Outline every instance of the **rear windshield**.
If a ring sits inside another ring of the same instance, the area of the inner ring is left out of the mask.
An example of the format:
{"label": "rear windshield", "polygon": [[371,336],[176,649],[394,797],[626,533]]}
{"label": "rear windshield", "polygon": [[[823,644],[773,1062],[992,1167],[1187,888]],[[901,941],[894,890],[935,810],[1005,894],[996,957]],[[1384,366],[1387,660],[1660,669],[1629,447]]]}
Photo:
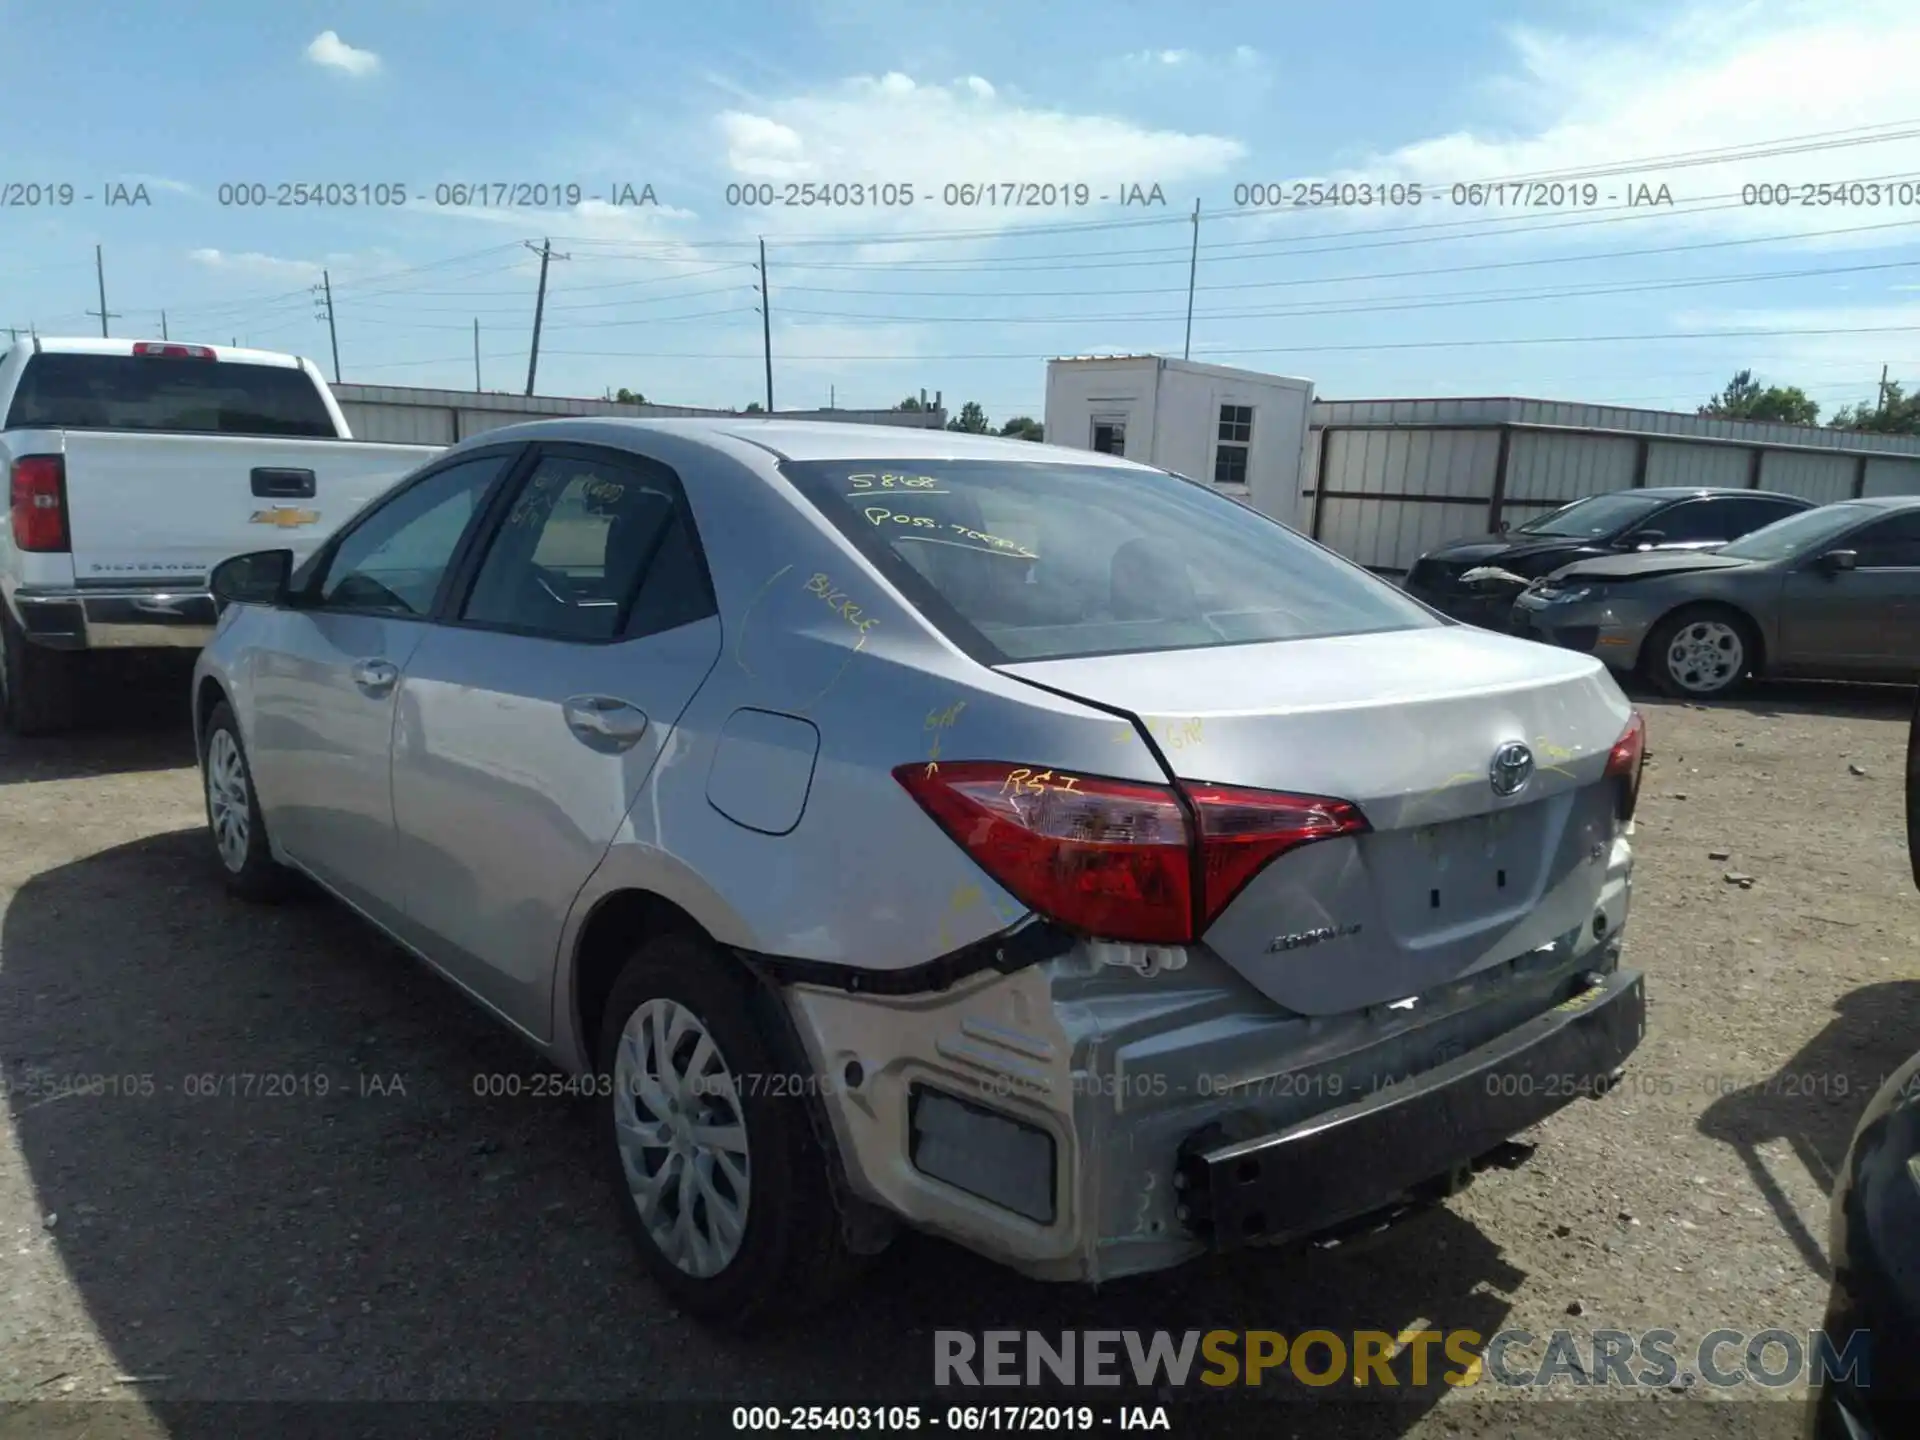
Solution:
{"label": "rear windshield", "polygon": [[301,369],[188,358],[43,353],[28,360],[6,420],[7,428],[103,429],[321,438],[336,437],[336,427],[312,379]]}
{"label": "rear windshield", "polygon": [[1156,471],[1053,463],[889,460],[784,463],[781,471],[957,644],[989,663],[1182,649],[1438,626],[1443,623],[1388,584],[1262,515],[1195,483]]}

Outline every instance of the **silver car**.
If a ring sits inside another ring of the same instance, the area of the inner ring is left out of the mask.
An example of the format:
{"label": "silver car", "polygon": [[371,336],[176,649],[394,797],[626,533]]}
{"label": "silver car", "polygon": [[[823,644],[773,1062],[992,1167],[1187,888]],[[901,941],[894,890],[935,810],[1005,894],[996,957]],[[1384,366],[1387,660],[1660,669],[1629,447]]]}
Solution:
{"label": "silver car", "polygon": [[1595,655],[1622,673],[1640,672],[1668,694],[1699,699],[1725,694],[1749,674],[1906,683],[1920,676],[1920,495],[1857,499],[1800,512],[1712,550],[1687,554],[1649,553],[1578,561],[1531,583],[1515,600],[1510,624],[1515,633]]}
{"label": "silver car", "polygon": [[815,1304],[904,1221],[1042,1278],[1095,1281],[1392,1215],[1524,1152],[1509,1137],[1616,1078],[1645,1025],[1642,976],[1620,965],[1644,727],[1598,661],[1445,621],[1364,571],[1206,486],[1108,456],[951,433],[744,418],[738,421],[551,421],[500,429],[453,447],[344,526],[296,571],[285,551],[237,557],[215,576],[223,617],[197,668],[193,706],[213,850],[235,892],[270,897],[297,871],[350,905],[520,1034],[594,1099],[620,1208],[661,1287],[696,1316],[743,1325]]}

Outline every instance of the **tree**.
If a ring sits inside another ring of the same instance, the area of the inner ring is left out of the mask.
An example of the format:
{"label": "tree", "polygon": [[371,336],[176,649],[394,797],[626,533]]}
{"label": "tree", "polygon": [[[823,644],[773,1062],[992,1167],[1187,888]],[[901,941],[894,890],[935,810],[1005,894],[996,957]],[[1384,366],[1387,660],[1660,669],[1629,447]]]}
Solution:
{"label": "tree", "polygon": [[910,395],[894,407],[895,411],[917,413],[922,412],[925,408],[917,398]]}
{"label": "tree", "polygon": [[977,402],[969,401],[964,403],[958,415],[949,421],[946,428],[951,431],[979,434],[989,433],[989,421],[982,407]]}
{"label": "tree", "polygon": [[1908,396],[1899,382],[1889,381],[1876,404],[1870,407],[1865,402],[1838,410],[1829,423],[1831,428],[1887,434],[1920,434],[1920,393]]}
{"label": "tree", "polygon": [[621,386],[616,392],[613,399],[622,403],[643,404],[647,403],[643,395]]}
{"label": "tree", "polygon": [[1799,387],[1761,386],[1750,370],[1743,369],[1735,374],[1725,390],[1697,409],[1700,416],[1809,425],[1816,424],[1819,407]]}
{"label": "tree", "polygon": [[1028,416],[1020,416],[1008,420],[1001,428],[999,432],[1002,436],[1040,442],[1044,440],[1044,425]]}
{"label": "tree", "polygon": [[744,413],[763,413],[763,406],[757,401],[747,403],[744,409]]}

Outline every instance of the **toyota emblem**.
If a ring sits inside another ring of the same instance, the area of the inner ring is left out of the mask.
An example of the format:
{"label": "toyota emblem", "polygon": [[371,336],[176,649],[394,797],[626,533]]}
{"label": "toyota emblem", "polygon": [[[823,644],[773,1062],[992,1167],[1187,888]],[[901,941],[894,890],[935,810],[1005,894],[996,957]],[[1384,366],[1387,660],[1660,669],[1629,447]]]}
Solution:
{"label": "toyota emblem", "polygon": [[1496,750],[1489,768],[1490,787],[1498,797],[1510,797],[1520,792],[1527,784],[1534,770],[1534,757],[1528,746],[1518,741],[1504,743]]}

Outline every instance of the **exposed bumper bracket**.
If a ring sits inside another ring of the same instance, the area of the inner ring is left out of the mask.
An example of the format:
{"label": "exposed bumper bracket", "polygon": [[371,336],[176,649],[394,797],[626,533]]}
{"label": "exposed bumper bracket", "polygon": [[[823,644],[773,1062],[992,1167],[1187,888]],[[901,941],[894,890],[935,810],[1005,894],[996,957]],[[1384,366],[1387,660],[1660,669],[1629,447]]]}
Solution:
{"label": "exposed bumper bracket", "polygon": [[114,648],[201,647],[211,638],[219,614],[212,594],[204,589],[134,589],[37,591],[16,589],[12,599],[24,635],[32,642],[49,648],[73,650]]}
{"label": "exposed bumper bracket", "polygon": [[1503,1156],[1509,1139],[1577,1099],[1605,1094],[1645,1032],[1645,999],[1642,973],[1618,970],[1495,1041],[1433,1069],[1374,1091],[1363,1099],[1271,1134],[1233,1139],[1214,1126],[1188,1138],[1175,1173],[1189,1225],[1219,1249],[1317,1232],[1430,1189],[1433,1183],[1485,1157]]}

